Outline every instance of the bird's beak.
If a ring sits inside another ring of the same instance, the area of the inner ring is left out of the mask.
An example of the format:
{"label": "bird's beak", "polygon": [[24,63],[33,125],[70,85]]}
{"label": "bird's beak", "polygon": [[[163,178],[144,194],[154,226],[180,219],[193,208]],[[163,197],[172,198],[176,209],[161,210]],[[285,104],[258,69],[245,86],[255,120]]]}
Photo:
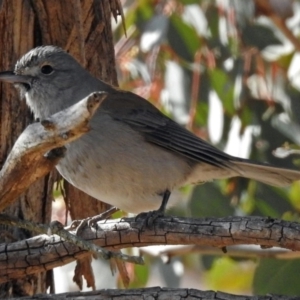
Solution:
{"label": "bird's beak", "polygon": [[0,72],[0,81],[11,83],[21,83],[31,85],[32,77],[27,75],[18,75],[11,71],[3,71],[5,72]]}

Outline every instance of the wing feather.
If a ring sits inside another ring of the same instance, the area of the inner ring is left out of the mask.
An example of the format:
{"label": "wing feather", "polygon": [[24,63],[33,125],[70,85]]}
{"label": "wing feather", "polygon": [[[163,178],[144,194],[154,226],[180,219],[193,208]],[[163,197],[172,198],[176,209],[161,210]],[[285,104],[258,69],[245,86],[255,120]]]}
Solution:
{"label": "wing feather", "polygon": [[[198,137],[163,114],[151,104],[149,102],[138,96],[129,92],[119,92],[115,95],[110,95],[105,101],[103,109],[107,111],[115,119],[123,122],[143,134],[146,140],[159,146],[177,153],[184,156],[192,161],[209,163],[210,164],[221,167],[230,167],[231,163],[232,157],[214,147],[205,141]],[[119,97],[121,93],[123,97]]]}

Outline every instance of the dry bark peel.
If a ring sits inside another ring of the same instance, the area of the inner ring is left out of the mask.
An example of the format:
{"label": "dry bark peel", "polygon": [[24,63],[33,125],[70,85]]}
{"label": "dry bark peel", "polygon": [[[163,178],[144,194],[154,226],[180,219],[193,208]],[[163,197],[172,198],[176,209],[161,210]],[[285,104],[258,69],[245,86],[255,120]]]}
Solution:
{"label": "dry bark peel", "polygon": [[[99,229],[83,228],[81,238],[95,243],[99,246],[110,249],[121,249],[129,247],[137,247],[149,245],[176,245],[180,244],[187,245],[191,244],[218,247],[221,254],[226,246],[242,244],[254,244],[269,248],[274,246],[300,251],[300,243],[299,239],[300,227],[299,223],[260,217],[237,217],[194,219],[185,218],[165,217],[157,220],[151,229],[144,227],[144,220],[129,219],[103,221],[97,224]],[[40,235],[33,238],[9,244],[0,244],[0,282],[4,282],[14,278],[19,278],[25,275],[51,269],[85,257],[90,254],[79,247],[63,240],[57,236]]]}
{"label": "dry bark peel", "polygon": [[67,109],[58,113],[39,123],[32,124],[27,127],[17,140],[4,165],[0,172],[0,212],[9,205],[34,182],[51,171],[60,158],[51,159],[43,155],[49,150],[60,147],[80,137],[89,130],[88,122],[94,113],[106,96],[106,93],[94,93]]}

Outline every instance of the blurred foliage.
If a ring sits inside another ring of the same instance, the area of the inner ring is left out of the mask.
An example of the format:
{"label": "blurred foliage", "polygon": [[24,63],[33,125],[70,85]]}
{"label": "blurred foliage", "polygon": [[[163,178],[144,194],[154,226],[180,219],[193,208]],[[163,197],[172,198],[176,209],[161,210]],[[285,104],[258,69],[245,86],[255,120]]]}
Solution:
{"label": "blurred foliage", "polygon": [[[300,33],[300,1],[265,0],[267,1],[243,0],[214,1],[210,0],[193,1],[189,0],[143,0],[139,1],[125,0],[123,2],[127,32],[126,38],[121,24],[113,24],[119,81],[120,87],[134,92],[148,99],[167,114],[202,138],[210,141],[217,147],[233,155],[264,161],[284,167],[295,168],[292,157],[281,159],[272,155],[272,151],[286,142],[297,149],[300,141],[300,130],[298,118],[300,114],[300,83],[299,60],[300,43],[297,39]],[[241,178],[234,178],[205,184],[188,190],[190,201],[176,209],[176,214],[189,215],[194,217],[240,215],[259,215],[299,220],[300,200],[300,182],[295,182],[291,188],[279,189]],[[203,283],[200,278],[205,277],[206,287],[236,293],[278,293],[282,294],[299,293],[299,288],[295,288],[296,283],[290,278],[297,278],[299,261],[256,260],[256,270],[253,266],[253,261],[213,257],[209,268],[199,277],[199,288]],[[151,266],[136,269],[138,280],[134,280],[132,286],[147,285]],[[204,263],[189,265],[182,257],[185,270],[195,269],[199,273],[204,270]]]}
{"label": "blurred foliage", "polygon": [[[213,263],[209,271],[205,271],[204,279],[208,288],[214,290],[221,290],[225,292],[233,292],[242,294],[246,290],[250,290],[253,279],[255,268],[255,264],[251,261],[246,261],[238,263],[234,260],[228,257],[223,257],[221,258],[216,258]],[[243,276],[240,275],[243,274]]]}
{"label": "blurred foliage", "polygon": [[[255,272],[253,284],[254,289],[254,293],[258,294],[267,294],[271,290],[273,294],[277,294],[300,295],[300,288],[296,274],[298,273],[300,266],[300,260],[296,259],[291,261],[285,261],[273,259],[263,259],[258,265]],[[287,280],[286,276],[289,275],[288,280]]]}

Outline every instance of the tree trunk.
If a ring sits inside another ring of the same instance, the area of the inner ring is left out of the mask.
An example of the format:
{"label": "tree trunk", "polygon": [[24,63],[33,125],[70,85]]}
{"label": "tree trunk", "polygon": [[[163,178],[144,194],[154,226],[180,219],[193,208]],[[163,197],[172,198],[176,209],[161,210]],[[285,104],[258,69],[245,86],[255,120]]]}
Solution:
{"label": "tree trunk", "polygon": [[[106,0],[78,0],[66,1],[54,0],[50,1],[44,0],[1,0],[0,5],[0,38],[1,44],[0,71],[12,69],[17,59],[31,49],[39,45],[53,44],[62,47],[70,53],[94,75],[113,84],[117,85],[114,56],[114,52],[111,28],[111,12],[118,14],[120,10],[119,2]],[[26,106],[25,101],[20,101],[17,93],[13,87],[3,83],[0,87],[1,100],[0,107],[1,112],[0,133],[0,161],[2,166],[16,139],[27,125],[33,121],[33,117]],[[49,223],[51,218],[52,194],[52,186],[57,177],[57,172],[53,172],[33,185],[11,206],[6,209],[5,213],[27,220],[42,223]],[[36,293],[45,293],[48,287],[54,293],[52,271],[32,275],[1,285],[0,290],[0,297],[32,295]],[[84,194],[66,183],[65,186],[67,203],[73,219],[78,219],[97,214],[107,209],[107,205]],[[10,242],[30,237],[30,232],[18,228],[10,229],[1,227],[0,242]]]}

